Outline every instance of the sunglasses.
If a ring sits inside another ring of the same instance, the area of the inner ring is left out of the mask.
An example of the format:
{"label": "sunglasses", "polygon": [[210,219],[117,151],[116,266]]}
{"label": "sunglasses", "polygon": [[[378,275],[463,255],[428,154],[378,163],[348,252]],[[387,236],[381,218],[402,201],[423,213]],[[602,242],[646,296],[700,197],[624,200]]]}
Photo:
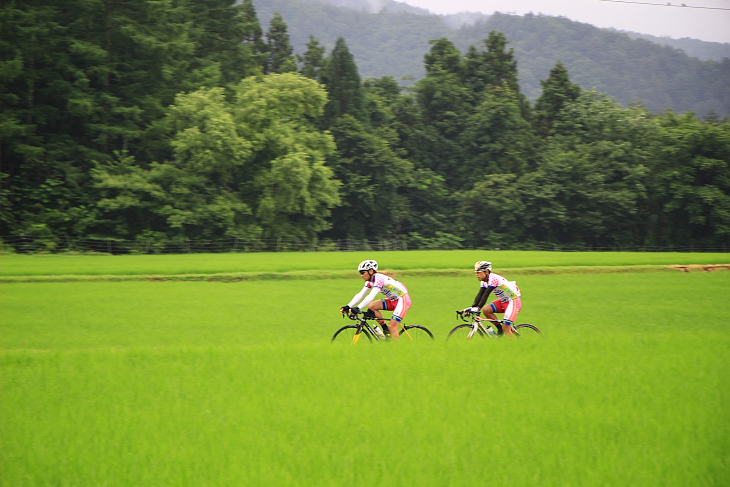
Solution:
{"label": "sunglasses", "polygon": [[363,274],[368,272],[368,270],[362,270],[360,271],[359,271],[362,276]]}

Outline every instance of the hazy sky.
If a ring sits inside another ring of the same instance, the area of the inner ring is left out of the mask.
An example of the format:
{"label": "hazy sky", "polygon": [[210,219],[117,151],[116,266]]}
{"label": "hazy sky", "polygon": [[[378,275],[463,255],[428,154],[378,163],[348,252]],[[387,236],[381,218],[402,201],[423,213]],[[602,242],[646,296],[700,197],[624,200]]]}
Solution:
{"label": "hazy sky", "polygon": [[[441,14],[457,13],[462,11],[479,12],[490,14],[496,11],[523,14],[531,12],[563,17],[601,27],[607,27],[659,36],[667,36],[675,38],[687,37],[716,42],[730,42],[730,10],[708,10],[688,8],[610,2],[597,0],[398,0],[405,3],[427,9],[434,13]],[[668,3],[680,5],[725,8],[730,9],[730,0],[673,0]],[[640,2],[665,4],[669,2],[658,0],[635,0]]]}

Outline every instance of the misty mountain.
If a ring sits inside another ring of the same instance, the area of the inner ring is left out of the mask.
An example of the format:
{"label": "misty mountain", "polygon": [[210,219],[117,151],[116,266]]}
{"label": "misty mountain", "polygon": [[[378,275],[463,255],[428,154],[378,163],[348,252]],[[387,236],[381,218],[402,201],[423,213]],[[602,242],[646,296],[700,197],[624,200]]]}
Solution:
{"label": "misty mountain", "polygon": [[[560,60],[568,70],[572,81],[585,89],[593,88],[610,95],[623,104],[640,103],[655,112],[671,109],[681,112],[694,111],[702,116],[713,110],[720,115],[730,115],[730,59],[715,61],[691,57],[683,50],[635,35],[597,27],[563,18],[529,14],[523,16],[499,14],[488,16],[466,13],[447,16],[430,14],[424,10],[391,0],[254,0],[259,18],[265,29],[275,10],[280,12],[288,26],[292,44],[297,53],[304,53],[310,35],[315,36],[330,51],[339,35],[344,37],[363,78],[392,76],[406,85],[424,76],[423,57],[430,47],[429,40],[447,37],[464,53],[471,45],[479,46],[492,30],[503,32],[511,43],[518,63],[521,89],[529,99],[535,100],[541,93],[540,80],[546,79],[551,68]],[[682,45],[691,46],[693,52],[718,53],[717,46],[703,50],[706,43],[685,38]]]}
{"label": "misty mountain", "polygon": [[[449,26],[454,29],[458,29],[466,25],[471,25],[487,20],[489,15],[478,12],[471,12],[465,11],[454,14],[442,15],[433,14],[429,10],[409,5],[405,3],[392,0],[318,0],[327,4],[375,13],[385,10],[391,12],[398,12],[402,11],[420,15],[437,15]],[[730,58],[730,44],[726,43],[710,42],[689,38],[674,39],[670,37],[662,37],[646,34],[609,28],[605,30],[626,34],[633,39],[644,39],[661,45],[665,45],[682,50],[690,56],[705,60],[722,61],[723,58]]]}
{"label": "misty mountain", "polygon": [[659,37],[647,34],[625,31],[617,31],[625,34],[634,39],[644,39],[654,43],[669,46],[683,51],[690,56],[703,60],[707,60],[722,61],[723,58],[730,58],[730,44],[726,43],[710,42],[689,38],[674,39],[669,37]]}

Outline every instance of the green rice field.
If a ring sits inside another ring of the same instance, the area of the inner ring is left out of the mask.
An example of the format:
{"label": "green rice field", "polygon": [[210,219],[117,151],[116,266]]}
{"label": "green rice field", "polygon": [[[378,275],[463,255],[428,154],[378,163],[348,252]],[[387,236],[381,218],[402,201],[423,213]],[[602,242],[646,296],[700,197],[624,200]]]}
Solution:
{"label": "green rice field", "polygon": [[250,272],[333,271],[350,271],[356,268],[358,262],[367,259],[375,259],[383,263],[382,268],[392,270],[431,269],[464,269],[469,273],[474,262],[478,260],[490,260],[503,269],[578,266],[622,266],[688,264],[727,264],[730,259],[726,253],[678,253],[596,252],[498,251],[465,250],[459,251],[334,252],[330,253],[299,252],[259,253],[143,255],[0,255],[0,276],[89,275],[166,275]]}
{"label": "green rice field", "polygon": [[[154,280],[121,281],[88,279],[69,282],[17,282],[0,284],[0,486],[52,486],[447,485],[671,485],[727,485],[730,472],[730,389],[725,368],[730,362],[730,272],[645,272],[643,266],[730,263],[727,254],[569,253],[531,252],[424,252],[236,254],[156,256],[0,256],[0,276],[115,276],[307,271],[316,275],[306,280],[252,279],[235,282]],[[404,280],[414,301],[405,321],[430,327],[437,340],[336,347],[328,339],[345,321],[337,311],[362,287],[358,275],[317,279],[316,272],[349,270],[371,256],[385,269],[415,272]],[[446,342],[447,333],[456,323],[454,310],[470,305],[479,285],[471,273],[459,277],[415,270],[469,268],[482,257],[514,273],[524,298],[518,321],[539,325],[543,339]],[[519,268],[636,266],[637,272],[519,273]]]}

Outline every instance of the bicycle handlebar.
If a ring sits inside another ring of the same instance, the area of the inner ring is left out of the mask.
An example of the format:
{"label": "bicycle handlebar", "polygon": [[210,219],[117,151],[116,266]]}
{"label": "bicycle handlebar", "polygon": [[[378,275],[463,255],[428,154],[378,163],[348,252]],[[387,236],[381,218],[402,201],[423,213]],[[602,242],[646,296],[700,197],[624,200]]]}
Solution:
{"label": "bicycle handlebar", "polygon": [[374,314],[365,316],[369,312],[360,310],[359,312],[355,313],[351,310],[347,313],[343,314],[343,317],[346,316],[351,320],[355,321],[364,320],[364,321],[371,320],[383,320],[387,321],[391,318],[386,317],[378,318]]}
{"label": "bicycle handlebar", "polygon": [[468,311],[460,310],[456,310],[457,317],[457,321],[460,317],[461,321],[468,322],[468,317],[475,313],[472,313]]}
{"label": "bicycle handlebar", "polygon": [[486,321],[497,324],[501,324],[505,322],[502,320],[494,320],[485,318],[481,318],[477,316],[479,314],[470,311],[456,310],[457,319],[461,318],[461,320],[468,323],[470,316],[474,316],[475,319],[479,321]]}

